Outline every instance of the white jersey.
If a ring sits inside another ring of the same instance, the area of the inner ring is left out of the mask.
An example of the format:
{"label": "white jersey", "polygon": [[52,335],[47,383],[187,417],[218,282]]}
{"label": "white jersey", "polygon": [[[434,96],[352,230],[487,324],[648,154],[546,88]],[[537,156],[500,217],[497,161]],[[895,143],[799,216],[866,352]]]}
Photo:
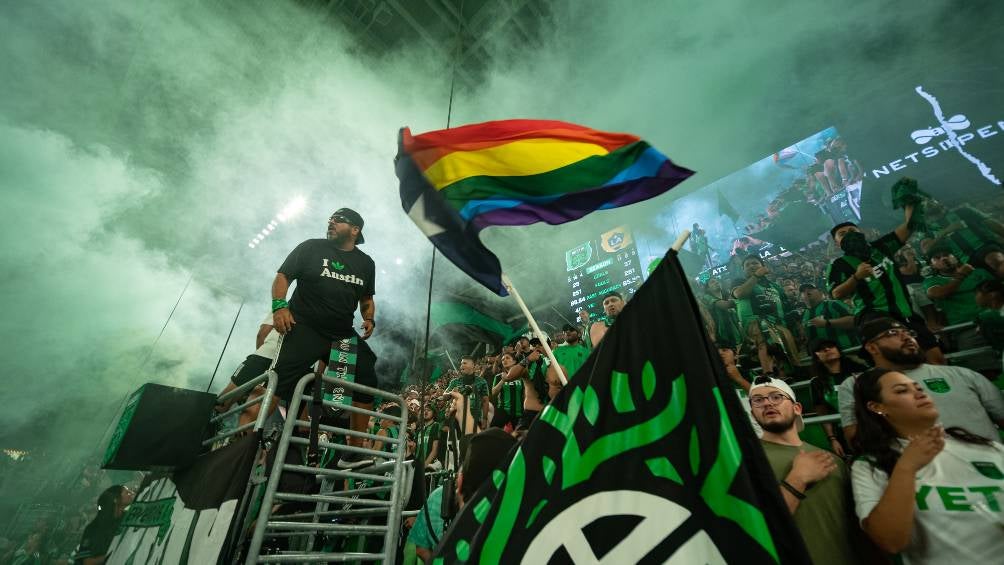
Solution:
{"label": "white jersey", "polygon": [[253,354],[270,359],[274,359],[278,351],[278,346],[280,335],[274,328],[273,314],[269,313],[261,322],[260,325],[264,325],[273,326],[272,330],[268,334],[260,347]]}
{"label": "white jersey", "polygon": [[[974,445],[947,436],[944,449],[928,464],[916,473],[914,525],[909,546],[900,554],[905,565],[959,563],[987,564],[996,562],[1004,556],[1004,445],[995,442],[990,446]],[[879,502],[888,484],[888,475],[860,458],[852,466],[852,483],[857,517],[863,522]]]}

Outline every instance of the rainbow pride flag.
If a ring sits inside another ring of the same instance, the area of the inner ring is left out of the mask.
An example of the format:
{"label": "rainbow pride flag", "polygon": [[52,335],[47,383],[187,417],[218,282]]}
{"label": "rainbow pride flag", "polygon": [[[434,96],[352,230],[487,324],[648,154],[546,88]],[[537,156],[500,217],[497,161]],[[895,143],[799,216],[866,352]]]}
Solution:
{"label": "rainbow pride flag", "polygon": [[477,233],[489,226],[516,226],[544,222],[554,225],[576,220],[594,211],[628,205],[657,196],[691,176],[694,172],[675,165],[664,155],[633,134],[603,132],[561,121],[516,119],[475,124],[413,136],[408,127],[401,128],[396,166],[403,209],[441,252],[473,278],[500,295],[508,294],[501,281],[501,268],[497,257],[481,243]]}

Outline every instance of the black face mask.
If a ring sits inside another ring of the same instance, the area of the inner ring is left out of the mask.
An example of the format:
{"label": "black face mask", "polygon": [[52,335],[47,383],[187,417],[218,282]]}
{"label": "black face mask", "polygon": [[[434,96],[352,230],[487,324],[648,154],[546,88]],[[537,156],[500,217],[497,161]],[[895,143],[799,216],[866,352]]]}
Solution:
{"label": "black face mask", "polygon": [[870,247],[863,233],[856,231],[852,231],[845,234],[842,239],[840,246],[846,255],[852,256],[864,261],[870,260]]}

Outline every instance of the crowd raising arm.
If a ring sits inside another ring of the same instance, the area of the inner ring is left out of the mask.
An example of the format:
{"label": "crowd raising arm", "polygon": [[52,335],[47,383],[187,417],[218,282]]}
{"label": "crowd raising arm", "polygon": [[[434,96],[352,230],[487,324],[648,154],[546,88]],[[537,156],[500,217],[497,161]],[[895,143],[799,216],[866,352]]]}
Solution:
{"label": "crowd raising arm", "polygon": [[[842,300],[850,297],[854,295],[859,281],[864,280],[870,277],[874,276],[873,267],[869,262],[863,262],[857,268],[854,275],[832,289],[832,297],[837,300]],[[911,205],[904,206],[904,222],[895,228],[894,232],[901,243],[905,243],[913,232],[909,225],[913,212],[914,207]]]}

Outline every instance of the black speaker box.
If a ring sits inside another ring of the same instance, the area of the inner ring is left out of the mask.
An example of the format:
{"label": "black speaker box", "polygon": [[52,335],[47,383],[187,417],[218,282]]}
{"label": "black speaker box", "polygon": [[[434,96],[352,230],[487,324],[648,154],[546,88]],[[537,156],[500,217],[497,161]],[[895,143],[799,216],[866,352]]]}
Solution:
{"label": "black speaker box", "polygon": [[104,454],[102,465],[104,469],[135,470],[145,471],[154,468],[175,468],[190,465],[203,450],[201,443],[205,439],[209,421],[216,398],[214,394],[151,383],[147,383],[129,396],[113,431]]}

